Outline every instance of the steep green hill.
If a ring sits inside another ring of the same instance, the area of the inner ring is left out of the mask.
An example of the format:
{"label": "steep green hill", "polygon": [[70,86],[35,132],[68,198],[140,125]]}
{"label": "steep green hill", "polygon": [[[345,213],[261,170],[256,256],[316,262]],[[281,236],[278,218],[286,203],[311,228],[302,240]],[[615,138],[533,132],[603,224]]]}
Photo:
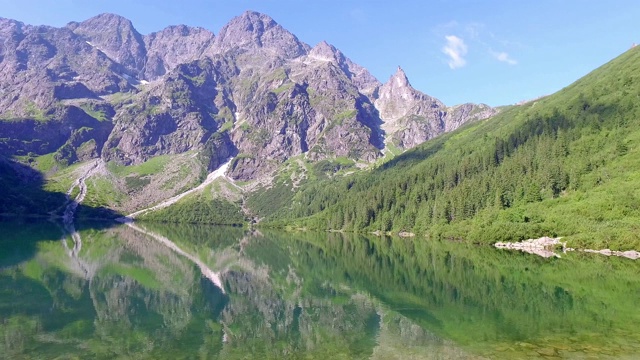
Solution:
{"label": "steep green hill", "polygon": [[309,184],[296,194],[287,207],[279,209],[267,220],[274,226],[300,226],[319,229],[341,229],[355,231],[412,231],[435,238],[458,239],[481,243],[509,240],[518,240],[546,235],[565,237],[571,244],[618,248],[640,247],[640,147],[640,49],[634,48],[554,95],[520,106],[511,107],[491,119],[469,125],[427,143],[396,158],[371,172],[353,177]]}
{"label": "steep green hill", "polygon": [[[146,221],[172,223],[192,223],[226,225],[243,225],[246,220],[242,212],[241,205],[242,201],[237,190],[230,185],[225,181],[218,181],[206,187],[201,191],[188,195],[174,204],[168,207],[144,214],[136,219]],[[236,194],[231,192],[235,190]]]}

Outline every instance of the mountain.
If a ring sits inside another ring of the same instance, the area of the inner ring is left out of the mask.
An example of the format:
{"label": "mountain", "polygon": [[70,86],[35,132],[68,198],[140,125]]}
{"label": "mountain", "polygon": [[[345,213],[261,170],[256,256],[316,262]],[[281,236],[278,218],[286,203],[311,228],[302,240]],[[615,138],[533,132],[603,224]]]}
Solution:
{"label": "mountain", "polygon": [[141,34],[134,27],[130,20],[114,14],[101,14],[80,23],[71,23],[66,26],[90,45],[106,55],[112,60],[126,69],[129,74],[137,78],[141,75],[145,64],[146,52],[144,41]]}
{"label": "mountain", "polygon": [[375,105],[378,110],[383,123],[382,127],[391,140],[398,146],[404,149],[412,148],[445,132],[454,130],[466,122],[487,118],[496,114],[496,110],[485,105],[466,104],[450,108],[446,107],[441,101],[415,90],[411,85],[402,68],[398,67],[396,73],[383,85],[379,89]]}
{"label": "mountain", "polygon": [[[349,60],[342,52],[326,42],[310,47],[265,14],[247,11],[224,26],[216,36],[208,30],[179,25],[146,35],[140,34],[129,20],[114,14],[102,14],[81,22],[72,22],[61,28],[27,25],[11,19],[0,19],[0,41],[4,43],[0,58],[0,153],[6,157],[19,156],[36,163],[38,158],[52,153],[57,164],[52,171],[77,162],[99,157],[114,166],[140,165],[158,156],[176,156],[192,152],[199,155],[190,181],[196,182],[201,174],[213,170],[229,157],[235,157],[228,174],[235,180],[269,182],[289,159],[300,156],[308,164],[344,158],[364,168],[383,158],[389,147],[407,149],[467,122],[491,116],[496,111],[484,105],[467,104],[451,108],[411,87],[404,73],[397,74],[384,86],[364,68]],[[123,192],[133,195],[141,189],[121,188]],[[160,199],[151,195],[150,202]]]}
{"label": "mountain", "polygon": [[214,34],[206,29],[190,27],[183,25],[170,26],[158,32],[152,33],[143,37],[145,48],[147,52],[146,57],[146,62],[144,70],[144,78],[148,80],[154,80],[164,75],[172,70],[178,65],[191,62],[199,59],[205,57],[215,38]]}
{"label": "mountain", "polygon": [[[237,223],[239,208],[254,220],[276,226],[426,234],[432,238],[474,241],[478,243],[519,240],[542,236],[563,236],[574,245],[622,249],[640,246],[635,229],[640,216],[637,204],[638,141],[640,49],[634,48],[556,94],[499,111],[482,104],[448,105],[413,88],[401,67],[384,85],[326,41],[310,47],[265,14],[246,12],[225,25],[217,36],[207,30],[180,25],[142,36],[127,19],[108,13],[60,28],[26,25],[15,20],[0,19],[0,158],[9,196],[19,203],[3,207],[3,212],[26,212],[42,203],[41,214],[56,212],[55,200],[80,178],[86,180],[86,214],[103,207],[125,213],[146,208],[201,185],[211,171],[223,165],[227,176],[213,178],[183,200],[155,215],[169,221],[191,221],[208,213],[232,214],[231,223]],[[19,189],[26,166],[37,172],[25,191]],[[99,176],[84,179],[84,169],[93,163]],[[97,159],[78,166],[72,164]]]}
{"label": "mountain", "polygon": [[[324,229],[379,232],[411,232],[435,239],[489,243],[500,241],[517,241],[545,236],[561,237],[573,247],[608,248],[626,250],[640,247],[636,224],[640,221],[639,193],[640,153],[640,103],[636,102],[640,89],[640,48],[633,48],[557,93],[519,106],[514,106],[485,121],[477,121],[425,143],[385,163],[373,171],[303,186],[280,203],[279,210],[262,213],[272,225]],[[442,115],[443,107],[437,100],[415,94],[400,69],[380,90],[380,97],[376,103],[383,116],[406,121],[406,111],[425,118],[440,119],[436,124],[446,129],[447,121],[456,120]],[[392,90],[410,100],[405,108],[397,106],[385,94]],[[398,140],[412,140],[399,130]],[[392,132],[394,123],[386,122],[387,130]],[[457,111],[473,114],[462,105]]]}
{"label": "mountain", "polygon": [[299,41],[297,37],[275,22],[272,18],[267,15],[252,11],[248,11],[239,16],[234,18],[226,25],[221,30],[213,45],[212,52],[217,53],[242,52],[265,55],[271,54],[273,58],[282,59],[292,59],[306,54],[309,50],[309,46]]}

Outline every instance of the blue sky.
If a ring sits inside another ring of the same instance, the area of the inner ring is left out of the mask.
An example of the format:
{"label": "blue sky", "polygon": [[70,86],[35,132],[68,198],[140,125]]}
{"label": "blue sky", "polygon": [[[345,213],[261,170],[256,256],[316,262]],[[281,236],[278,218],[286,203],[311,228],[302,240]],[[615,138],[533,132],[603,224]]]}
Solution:
{"label": "blue sky", "polygon": [[414,87],[451,105],[466,102],[482,102],[493,106],[510,104],[555,92],[627,50],[636,42],[640,43],[640,3],[636,0],[542,0],[530,1],[508,0],[451,0],[391,1],[369,0],[229,0],[225,1],[207,0],[0,0],[0,16],[19,20],[28,24],[62,26],[71,21],[80,21],[103,12],[117,13],[130,19],[142,34],[159,30],[169,25],[182,24],[207,28],[217,34],[221,27],[231,19],[246,10],[254,10],[268,14],[284,27],[312,46],[324,39],[340,49],[355,62],[365,67],[383,83],[394,73],[398,64],[404,69]]}

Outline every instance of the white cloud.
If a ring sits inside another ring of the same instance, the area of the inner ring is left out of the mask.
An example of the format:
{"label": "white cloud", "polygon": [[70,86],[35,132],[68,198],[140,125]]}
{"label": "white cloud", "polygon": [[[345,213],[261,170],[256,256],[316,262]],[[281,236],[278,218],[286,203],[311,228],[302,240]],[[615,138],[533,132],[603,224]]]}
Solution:
{"label": "white cloud", "polygon": [[464,42],[464,40],[454,35],[445,36],[446,41],[446,45],[442,48],[442,52],[448,56],[449,56],[448,64],[451,69],[454,69],[462,67],[466,65],[466,61],[464,57],[467,53],[467,46]]}
{"label": "white cloud", "polygon": [[499,62],[504,62],[510,65],[515,65],[518,63],[515,59],[511,58],[509,54],[505,52],[491,52],[495,59],[496,58]]}

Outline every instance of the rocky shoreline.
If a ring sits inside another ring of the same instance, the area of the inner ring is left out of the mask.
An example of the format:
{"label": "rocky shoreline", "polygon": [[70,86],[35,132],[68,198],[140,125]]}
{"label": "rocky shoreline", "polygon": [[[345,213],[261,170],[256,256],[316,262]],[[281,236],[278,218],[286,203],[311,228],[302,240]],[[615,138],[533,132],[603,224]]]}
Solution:
{"label": "rocky shoreline", "polygon": [[554,251],[560,247],[563,254],[572,251],[578,251],[599,254],[607,256],[615,256],[622,257],[634,260],[640,259],[640,252],[634,250],[626,251],[616,251],[608,249],[597,250],[589,249],[575,249],[566,246],[566,242],[561,242],[560,238],[543,237],[536,239],[530,239],[519,242],[498,242],[493,245],[499,249],[516,250],[540,256],[546,258],[555,257],[560,258],[561,256]]}
{"label": "rocky shoreline", "polygon": [[607,256],[613,256],[624,257],[630,259],[637,260],[635,259],[640,259],[640,252],[634,250],[626,251],[615,251],[608,249],[597,250],[589,249],[583,249],[579,251],[601,254]]}

